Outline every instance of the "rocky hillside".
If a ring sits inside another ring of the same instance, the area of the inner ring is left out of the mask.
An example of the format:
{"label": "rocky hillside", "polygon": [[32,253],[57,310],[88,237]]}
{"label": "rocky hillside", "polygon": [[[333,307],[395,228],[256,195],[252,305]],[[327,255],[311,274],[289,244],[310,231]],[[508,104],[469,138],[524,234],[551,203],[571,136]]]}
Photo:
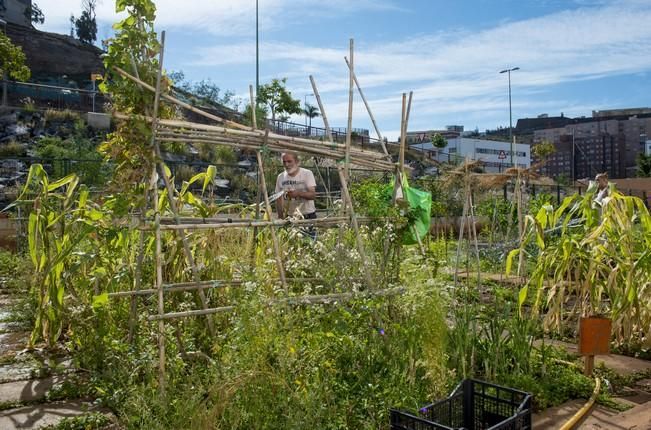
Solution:
{"label": "rocky hillside", "polygon": [[103,52],[94,46],[83,43],[69,36],[41,31],[7,23],[7,35],[16,45],[21,46],[26,55],[27,63],[31,70],[34,77],[45,76],[57,76],[66,75],[71,78],[76,77],[82,80],[88,80],[91,73],[100,73],[104,70],[100,56]]}

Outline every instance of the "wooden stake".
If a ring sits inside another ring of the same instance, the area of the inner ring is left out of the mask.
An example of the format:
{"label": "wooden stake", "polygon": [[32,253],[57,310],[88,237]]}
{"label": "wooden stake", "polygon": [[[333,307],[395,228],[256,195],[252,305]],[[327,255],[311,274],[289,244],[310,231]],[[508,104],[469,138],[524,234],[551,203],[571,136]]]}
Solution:
{"label": "wooden stake", "polygon": [[351,223],[355,232],[358,251],[361,259],[366,281],[369,288],[373,288],[372,279],[368,267],[366,255],[363,242],[360,233],[356,215],[353,207],[352,200],[349,193],[347,182],[343,168],[339,164],[338,169],[341,185],[342,197],[349,211]]}
{"label": "wooden stake", "polygon": [[[160,97],[168,101],[191,111],[199,115],[218,122],[226,124],[232,127],[244,130],[250,130],[250,128],[229,120],[217,116],[201,110],[194,107],[171,96],[167,94],[160,94]],[[155,92],[155,88],[150,85],[131,75],[117,66],[114,66],[114,70],[119,74],[124,77],[132,80],[142,87],[151,91]]]}
{"label": "wooden stake", "polygon": [[[260,172],[258,167],[256,164],[256,180],[257,184],[256,195],[255,220],[260,220],[261,187],[260,180]],[[253,89],[253,85],[249,85],[250,99],[250,103],[252,115],[252,126],[253,130],[257,130],[257,120],[256,116],[257,104]],[[252,268],[255,268],[256,262],[256,252],[258,241],[258,227],[253,227],[253,235],[252,242],[253,246],[251,252],[251,264]]]}
{"label": "wooden stake", "polygon": [[346,179],[350,179],[350,151],[352,135],[352,123],[353,105],[354,83],[353,77],[354,71],[354,41],[351,37],[350,42],[350,53],[349,76],[349,93],[348,116],[346,140],[345,167],[345,175]]}
{"label": "wooden stake", "polygon": [[319,107],[326,131],[326,136],[330,145],[334,144],[328,120],[322,103],[321,98],[314,79],[312,75],[310,75],[309,78]]}
{"label": "wooden stake", "polygon": [[384,153],[390,158],[388,151],[378,127],[369,105],[356,76],[347,58],[344,57],[345,60],[350,72],[351,73],[355,84],[366,108],[375,130],[382,147]]}
{"label": "wooden stake", "polygon": [[[162,275],[162,242],[160,226],[160,208],[158,196],[158,176],[154,163],[151,185],[153,188],[153,195],[155,210],[155,225],[156,229],[155,236],[156,287],[158,291],[158,315],[161,316],[165,313],[164,308],[164,295],[162,286],[163,282]],[[161,34],[161,46],[159,58],[159,67],[157,75],[153,113],[152,132],[152,143],[155,143],[155,137],[160,99],[160,84],[161,84],[165,39],[165,30]],[[159,367],[159,385],[161,394],[164,395],[165,391],[165,327],[162,318],[158,324]],[[154,149],[152,156],[157,157],[156,151]]]}
{"label": "wooden stake", "polygon": [[[406,290],[403,288],[393,288],[389,289],[351,293],[337,293],[322,295],[300,296],[271,300],[266,303],[268,306],[285,305],[291,304],[296,305],[336,304],[341,301],[362,298],[378,296],[389,296],[402,294]],[[224,306],[222,307],[214,308],[203,310],[194,310],[190,311],[169,313],[162,316],[158,315],[153,315],[147,318],[151,321],[163,319],[172,319],[219,313],[235,311],[236,306]]]}
{"label": "wooden stake", "polygon": [[[274,225],[270,229],[273,243],[276,262],[282,285],[285,291],[287,297],[289,293],[285,275],[284,267],[282,261],[280,248]],[[264,172],[263,161],[260,151],[256,152],[260,173],[262,189],[262,194],[264,198],[266,208],[270,221],[273,214],[267,190],[266,181]]]}

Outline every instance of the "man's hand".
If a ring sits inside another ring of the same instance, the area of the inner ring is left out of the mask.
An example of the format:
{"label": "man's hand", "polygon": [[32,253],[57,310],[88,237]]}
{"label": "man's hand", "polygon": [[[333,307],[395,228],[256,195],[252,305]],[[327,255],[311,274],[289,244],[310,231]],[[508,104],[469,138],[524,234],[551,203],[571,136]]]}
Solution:
{"label": "man's hand", "polygon": [[303,193],[297,190],[289,190],[286,192],[286,196],[290,198],[297,199],[295,198],[300,198],[304,197],[302,195]]}

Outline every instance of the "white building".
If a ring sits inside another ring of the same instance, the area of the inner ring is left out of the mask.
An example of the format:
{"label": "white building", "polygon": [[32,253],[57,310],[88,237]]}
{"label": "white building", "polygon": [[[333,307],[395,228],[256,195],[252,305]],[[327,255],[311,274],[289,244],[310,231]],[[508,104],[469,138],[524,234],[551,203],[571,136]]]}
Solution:
{"label": "white building", "polygon": [[441,162],[454,162],[463,160],[467,158],[483,161],[486,172],[499,172],[509,168],[515,164],[519,167],[528,169],[531,165],[530,145],[518,143],[515,144],[515,152],[513,156],[513,165],[511,160],[511,144],[507,142],[459,137],[447,139],[448,145],[444,148],[440,149],[434,147],[431,141],[409,145],[412,150],[418,150],[426,152],[431,159],[435,159]]}

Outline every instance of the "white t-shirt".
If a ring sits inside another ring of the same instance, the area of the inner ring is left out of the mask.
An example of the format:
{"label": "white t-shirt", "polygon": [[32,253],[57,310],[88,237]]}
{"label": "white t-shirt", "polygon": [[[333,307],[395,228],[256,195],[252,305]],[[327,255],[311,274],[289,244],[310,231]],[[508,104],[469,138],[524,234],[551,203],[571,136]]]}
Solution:
{"label": "white t-shirt", "polygon": [[[285,171],[279,174],[277,178],[275,192],[295,190],[302,192],[306,192],[311,188],[316,186],[314,175],[309,169],[299,168],[299,170],[295,176],[291,176]],[[285,196],[285,200],[289,202],[289,208],[286,214],[292,216],[297,208],[304,215],[312,213],[316,211],[314,201],[301,198],[291,199]]]}

